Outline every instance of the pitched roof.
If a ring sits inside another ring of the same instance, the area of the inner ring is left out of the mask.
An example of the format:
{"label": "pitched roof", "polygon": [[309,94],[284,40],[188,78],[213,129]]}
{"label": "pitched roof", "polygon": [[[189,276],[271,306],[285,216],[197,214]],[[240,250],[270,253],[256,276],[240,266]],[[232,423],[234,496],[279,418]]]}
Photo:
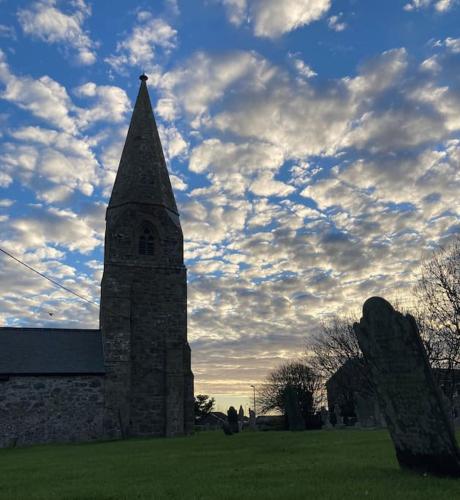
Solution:
{"label": "pitched roof", "polygon": [[100,330],[62,329],[38,328],[5,328],[0,328],[0,375],[29,374],[39,375],[52,374],[101,374],[105,373],[102,346],[102,338]]}
{"label": "pitched roof", "polygon": [[178,213],[160,140],[146,84],[147,77],[142,74],[140,87],[121,158],[108,209],[129,203],[137,203],[163,206],[178,215]]}

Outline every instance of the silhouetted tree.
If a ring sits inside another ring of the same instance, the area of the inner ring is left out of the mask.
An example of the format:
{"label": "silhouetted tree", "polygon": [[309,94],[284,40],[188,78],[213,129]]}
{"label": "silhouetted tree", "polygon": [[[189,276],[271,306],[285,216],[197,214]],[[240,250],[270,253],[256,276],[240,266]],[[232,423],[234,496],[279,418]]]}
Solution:
{"label": "silhouetted tree", "polygon": [[313,369],[304,362],[300,361],[290,361],[270,372],[264,384],[260,386],[257,397],[258,405],[261,413],[266,413],[273,410],[278,411],[286,416],[288,408],[293,419],[295,415],[301,414],[305,423],[306,418],[314,412],[318,403],[317,396],[320,390],[320,380]]}
{"label": "silhouetted tree", "polygon": [[342,366],[349,360],[362,359],[362,354],[355,334],[353,330],[353,324],[356,320],[353,318],[334,316],[328,321],[322,323],[319,331],[313,334],[307,339],[306,346],[306,353],[308,361],[315,371],[326,379],[333,375]]}
{"label": "silhouetted tree", "polygon": [[454,369],[460,367],[460,238],[458,235],[451,243],[435,252],[422,266],[421,275],[415,290],[418,300],[415,315],[432,366],[448,369],[452,379],[446,392],[447,396],[451,399],[455,388],[455,374]]}
{"label": "silhouetted tree", "polygon": [[196,420],[204,417],[208,415],[212,412],[215,402],[215,398],[211,398],[207,395],[200,394],[195,397],[194,406],[194,412]]}
{"label": "silhouetted tree", "polygon": [[[355,416],[356,399],[358,395],[365,397],[374,397],[374,391],[371,376],[359,346],[357,338],[353,328],[354,318],[333,316],[330,320],[322,324],[319,331],[309,337],[306,343],[306,356],[309,364],[321,379],[323,391],[326,387],[326,382],[335,374],[334,383],[335,391],[339,391],[335,395],[340,403],[340,408],[344,416]],[[323,402],[326,397],[323,392]]]}

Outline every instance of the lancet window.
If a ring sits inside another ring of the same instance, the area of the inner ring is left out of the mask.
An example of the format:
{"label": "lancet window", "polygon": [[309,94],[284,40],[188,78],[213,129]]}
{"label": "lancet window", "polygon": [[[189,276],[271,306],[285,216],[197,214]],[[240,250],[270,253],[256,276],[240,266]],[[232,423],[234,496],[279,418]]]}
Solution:
{"label": "lancet window", "polygon": [[148,223],[144,223],[141,229],[141,233],[139,237],[139,245],[138,250],[141,255],[154,255],[154,231],[152,226]]}

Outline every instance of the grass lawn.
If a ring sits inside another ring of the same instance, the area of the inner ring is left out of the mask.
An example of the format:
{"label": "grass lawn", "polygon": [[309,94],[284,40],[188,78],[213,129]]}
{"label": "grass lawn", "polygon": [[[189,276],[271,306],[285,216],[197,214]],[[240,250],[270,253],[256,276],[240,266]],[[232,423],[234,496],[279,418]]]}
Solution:
{"label": "grass lawn", "polygon": [[460,480],[425,477],[402,471],[398,467],[390,439],[386,431],[337,430],[333,431],[285,432],[248,432],[228,437],[220,432],[203,432],[187,438],[163,439],[148,439],[73,445],[52,445],[0,450],[0,498],[9,500],[56,499],[239,499],[358,499],[362,498],[392,500],[403,499],[460,500]]}

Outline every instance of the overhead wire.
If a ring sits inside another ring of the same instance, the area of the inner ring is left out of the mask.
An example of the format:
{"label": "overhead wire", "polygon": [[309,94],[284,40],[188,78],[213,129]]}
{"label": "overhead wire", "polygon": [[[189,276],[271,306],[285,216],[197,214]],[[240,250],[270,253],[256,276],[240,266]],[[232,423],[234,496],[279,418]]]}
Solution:
{"label": "overhead wire", "polygon": [[56,286],[72,294],[82,300],[94,306],[99,307],[99,304],[83,296],[71,289],[63,285],[57,281],[47,276],[21,260],[17,258],[13,255],[0,247],[0,252],[1,252],[25,267],[38,275],[43,278],[47,280]]}

